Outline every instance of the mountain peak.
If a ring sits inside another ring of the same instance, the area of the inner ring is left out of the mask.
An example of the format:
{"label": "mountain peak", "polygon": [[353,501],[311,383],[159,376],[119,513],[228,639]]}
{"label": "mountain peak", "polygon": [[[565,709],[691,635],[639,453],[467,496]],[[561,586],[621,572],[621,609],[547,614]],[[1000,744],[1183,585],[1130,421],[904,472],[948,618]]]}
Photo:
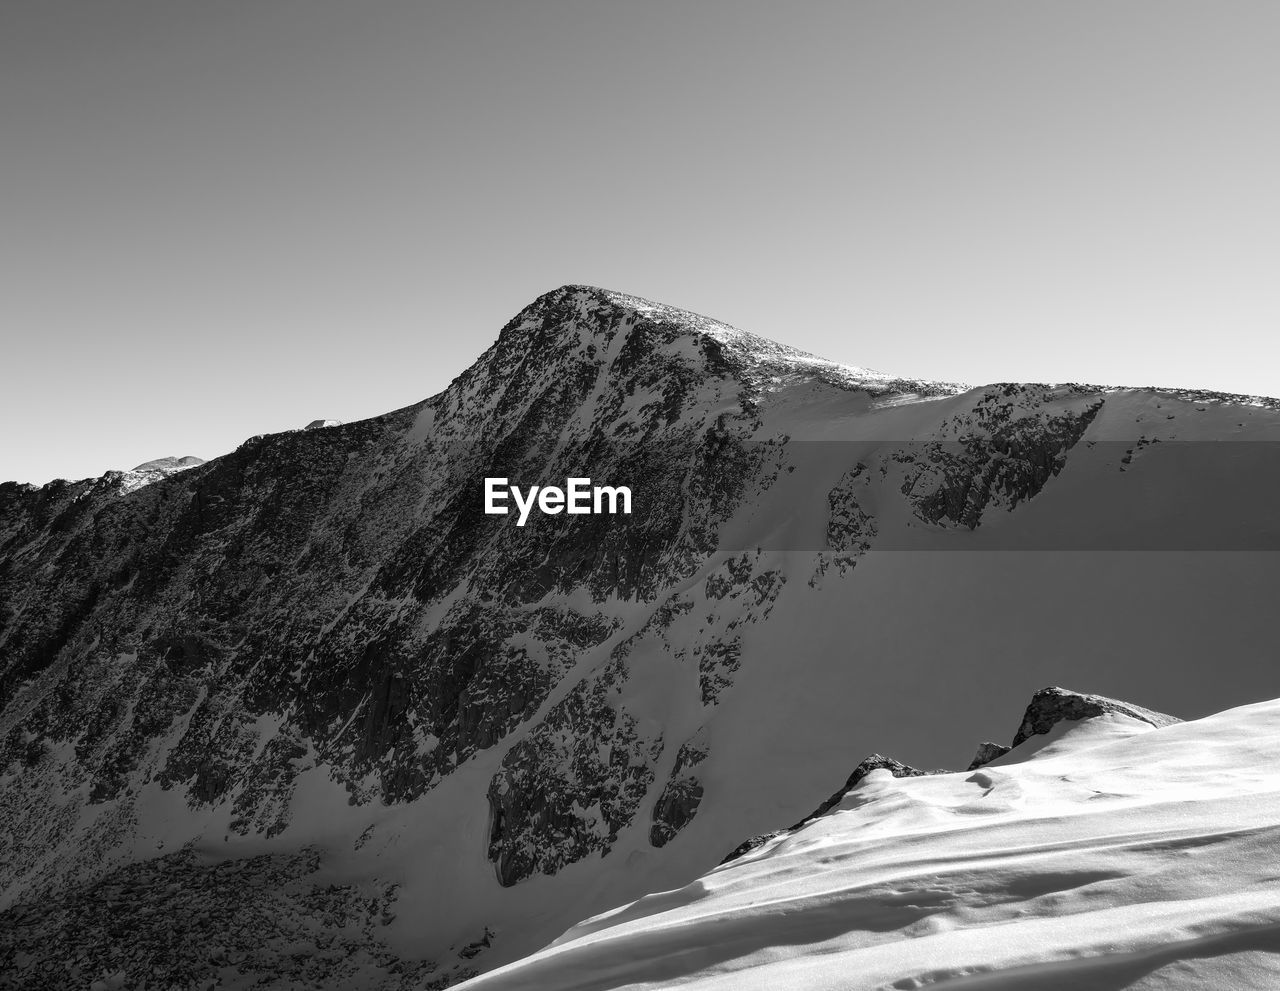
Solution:
{"label": "mountain peak", "polygon": [[148,461],[135,467],[130,471],[137,472],[164,472],[169,473],[176,471],[198,466],[205,463],[204,459],[190,455],[181,457],[169,456]]}
{"label": "mountain peak", "polygon": [[638,332],[646,332],[672,345],[692,337],[709,339],[716,354],[746,380],[756,385],[774,385],[811,377],[843,389],[867,391],[873,395],[905,393],[927,396],[953,395],[966,390],[967,385],[900,377],[865,367],[836,362],[783,344],[695,312],[616,290],[580,284],[567,284],[538,297],[504,328],[498,344],[517,338],[526,346],[552,343],[557,340],[598,347],[602,343],[619,349]]}
{"label": "mountain peak", "polygon": [[1180,722],[1178,718],[1105,696],[1081,693],[1051,685],[1036,692],[1026,710],[1019,728],[1012,742],[1012,747],[1016,747],[1033,736],[1047,733],[1064,720],[1075,721],[1114,713],[1142,721],[1158,728]]}

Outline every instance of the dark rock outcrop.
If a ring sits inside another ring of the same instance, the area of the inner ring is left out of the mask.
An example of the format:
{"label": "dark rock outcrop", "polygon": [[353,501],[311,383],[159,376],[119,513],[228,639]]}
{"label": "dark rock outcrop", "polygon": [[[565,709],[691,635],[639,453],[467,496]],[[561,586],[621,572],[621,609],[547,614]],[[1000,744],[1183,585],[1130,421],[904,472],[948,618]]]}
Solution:
{"label": "dark rock outcrop", "polygon": [[313,850],[212,863],[186,849],[113,871],[90,885],[74,887],[53,897],[0,910],[0,988],[33,991],[159,987],[210,988],[230,980],[240,986],[269,987],[359,986],[385,991],[444,987],[476,973],[464,965],[439,968],[430,960],[404,960],[388,948],[383,932],[396,915],[396,884],[340,885],[319,882],[320,856]]}
{"label": "dark rock outcrop", "polygon": [[989,389],[968,413],[954,417],[949,433],[954,439],[940,439],[913,453],[914,469],[902,487],[915,506],[917,517],[927,523],[977,528],[987,508],[1011,509],[1035,496],[1064,467],[1066,454],[1080,439],[1105,402],[1084,388],[1079,389],[1086,402],[1081,408],[1052,412],[1044,408],[1051,391],[1047,387],[1010,384]]}
{"label": "dark rock outcrop", "polygon": [[501,885],[510,886],[537,873],[552,874],[594,852],[607,854],[621,829],[630,824],[654,777],[652,767],[662,750],[662,739],[646,737],[634,718],[615,703],[616,690],[628,677],[625,662],[614,662],[597,678],[582,681],[527,736],[511,748],[489,786],[490,821],[489,856]]}
{"label": "dark rock outcrop", "polygon": [[1178,718],[1129,703],[1098,695],[1080,693],[1057,687],[1047,687],[1036,692],[1024,713],[1021,723],[1010,745],[1006,746],[992,742],[984,742],[979,745],[974,758],[967,769],[975,770],[1003,756],[1034,736],[1048,733],[1061,721],[1075,721],[1115,713],[1138,719],[1158,728],[1179,722]]}
{"label": "dark rock outcrop", "polygon": [[1012,748],[1007,746],[988,741],[979,744],[974,757],[966,770],[974,770],[985,765],[1009,752]]}
{"label": "dark rock outcrop", "polygon": [[705,741],[696,735],[695,738],[683,744],[677,754],[671,775],[653,810],[649,838],[652,846],[659,848],[665,845],[692,821],[702,800],[704,792],[703,785],[690,770],[705,760],[708,752]]}
{"label": "dark rock outcrop", "polygon": [[1079,693],[1058,687],[1048,687],[1036,692],[1026,710],[1021,723],[1012,741],[1012,747],[1016,747],[1033,736],[1047,733],[1064,720],[1073,721],[1114,713],[1143,721],[1157,728],[1181,722],[1179,718],[1103,696]]}
{"label": "dark rock outcrop", "polygon": [[873,770],[888,770],[894,778],[914,777],[947,772],[939,770],[922,770],[880,754],[872,754],[858,764],[843,785],[811,813],[790,827],[750,838],[735,848],[722,860],[721,864],[729,863],[777,838],[793,834],[802,829],[813,821],[826,815]]}

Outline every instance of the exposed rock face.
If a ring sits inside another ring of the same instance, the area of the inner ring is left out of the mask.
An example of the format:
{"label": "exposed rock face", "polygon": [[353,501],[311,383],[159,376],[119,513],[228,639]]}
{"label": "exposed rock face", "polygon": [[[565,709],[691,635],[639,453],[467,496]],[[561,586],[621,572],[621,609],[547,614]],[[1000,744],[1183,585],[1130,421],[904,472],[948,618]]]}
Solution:
{"label": "exposed rock face", "polygon": [[966,770],[974,770],[985,765],[1009,752],[1011,747],[988,741],[979,744],[974,757]]}
{"label": "exposed rock face", "polygon": [[[194,810],[229,807],[231,833],[277,836],[290,825],[297,776],[320,764],[345,784],[354,803],[411,801],[523,725],[491,782],[491,855],[504,884],[607,850],[649,789],[665,740],[639,725],[618,699],[630,677],[626,652],[653,641],[697,666],[703,703],[713,705],[734,682],[742,627],[765,618],[786,579],[745,554],[707,575],[703,594],[714,616],[701,635],[667,640],[667,626],[693,609],[695,598],[666,592],[696,572],[714,551],[716,528],[739,504],[761,465],[761,448],[749,446],[762,384],[785,372],[886,394],[907,383],[855,373],[692,315],[599,290],[568,286],[537,300],[504,328],[496,343],[442,394],[417,406],[362,422],[253,438],[227,457],[175,473],[185,462],[150,463],[139,473],[45,486],[0,485],[1,764],[14,770],[0,810],[16,852],[0,880],[14,896],[93,878],[130,831],[139,789],[151,783],[180,792]],[[605,517],[533,517],[523,529],[482,513],[481,479],[498,474],[526,484],[575,476],[586,464],[601,481],[627,480],[637,511],[622,524]],[[592,603],[652,602],[653,620],[615,648],[615,661],[586,677],[569,677],[580,657],[620,634],[620,619]],[[37,854],[62,842],[81,852],[55,867]],[[79,802],[105,809],[85,830],[75,811]],[[916,382],[919,392],[955,390]]]}
{"label": "exposed rock face", "polygon": [[[710,551],[716,521],[732,507],[753,463],[737,437],[753,423],[743,369],[716,338],[619,306],[608,293],[571,287],[543,297],[505,327],[497,343],[444,393],[422,405],[359,423],[257,438],[217,461],[131,491],[116,475],[85,482],[1,487],[4,620],[4,759],[34,760],[32,742],[75,741],[75,759],[62,772],[87,781],[92,802],[127,801],[126,782],[137,777],[186,791],[193,805],[237,804],[237,829],[272,828],[286,822],[292,781],[302,764],[325,760],[347,781],[355,800],[410,800],[533,714],[581,653],[614,634],[615,621],[588,609],[526,606],[554,592],[586,589],[590,598],[651,599]],[[496,473],[532,481],[571,474],[583,463],[633,479],[638,513],[622,527],[603,517],[539,518],[520,530],[481,515],[480,478]],[[585,682],[548,717],[548,729],[576,705],[606,723],[608,707],[597,685]],[[625,751],[642,765],[654,740]],[[17,825],[18,838],[41,835],[42,825]],[[518,765],[547,728],[508,759]],[[631,740],[626,718],[617,716],[618,740]],[[522,787],[515,775],[503,785],[508,795]]]}
{"label": "exposed rock face", "polygon": [[1011,384],[988,390],[967,415],[953,418],[954,441],[934,441],[916,460],[915,469],[902,488],[913,501],[919,518],[930,523],[952,524],[975,529],[988,508],[1010,509],[1034,497],[1050,478],[1061,472],[1067,453],[1080,439],[1105,402],[1084,386],[1076,389],[1088,401],[1082,408],[1051,412],[1043,408],[1046,387]]}
{"label": "exposed rock face", "polygon": [[705,788],[691,770],[706,759],[708,751],[705,739],[696,738],[682,745],[677,753],[676,760],[669,779],[654,807],[649,837],[651,845],[659,848],[665,845],[693,820],[702,799]]}
{"label": "exposed rock face", "polygon": [[[435,965],[430,961],[403,961],[386,947],[380,933],[396,914],[396,885],[341,886],[316,882],[321,857],[313,850],[205,865],[189,849],[119,869],[91,885],[0,911],[0,987],[52,991],[76,988],[204,987],[210,971],[221,975],[221,983],[243,986],[304,987],[320,980],[336,983],[347,981],[383,991],[422,989]],[[475,972],[461,967],[450,974],[455,981]]]}
{"label": "exposed rock face", "polygon": [[[766,620],[787,579],[779,570],[762,569],[757,557],[745,553],[727,561],[708,576],[703,587],[707,611],[709,636],[700,633],[689,643],[672,644],[672,648],[677,657],[689,656],[697,662],[701,699],[704,705],[716,705],[723,691],[730,686],[740,662],[741,626]],[[692,607],[692,602],[673,604],[682,609]]]}
{"label": "exposed rock face", "polygon": [[662,750],[662,739],[647,736],[632,716],[615,703],[619,688],[628,675],[625,662],[619,658],[597,679],[581,683],[524,739],[511,748],[488,790],[491,813],[489,856],[494,863],[500,883],[507,887],[537,872],[549,874],[594,852],[608,853],[621,828],[629,824],[653,780],[653,766]]}
{"label": "exposed rock face", "polygon": [[[751,676],[787,663],[796,611],[829,566],[824,609],[844,609],[854,593],[835,581],[904,527],[963,541],[993,508],[1015,511],[1054,483],[1108,398],[1088,387],[995,387],[967,392],[945,384],[898,379],[802,354],[696,315],[603,290],[570,285],[540,298],[516,316],[476,363],[433,399],[368,420],[261,436],[209,464],[163,459],[130,472],[44,486],[0,485],[0,910],[48,904],[92,915],[115,896],[107,883],[142,857],[164,857],[198,839],[236,860],[265,846],[294,857],[334,818],[354,830],[351,851],[380,873],[392,851],[461,845],[453,826],[482,851],[432,896],[451,905],[465,883],[507,898],[500,885],[548,885],[624,848],[657,864],[684,857],[714,795],[705,785],[736,759],[707,728],[732,722]],[[632,516],[531,516],[526,527],[483,512],[483,478],[502,475],[525,487],[583,476],[633,488]],[[797,397],[850,423],[910,405],[912,429],[840,447],[811,490],[783,489],[798,459],[782,413]],[[415,975],[427,984],[485,964],[522,926],[475,917],[461,934],[414,933],[440,960]],[[766,542],[793,525],[816,543],[811,558]],[[897,774],[923,773],[878,756],[858,766],[844,791],[875,765]],[[830,669],[857,673],[856,629]],[[138,899],[115,900],[123,928],[143,918]],[[308,923],[294,935],[318,946],[332,934]],[[41,928],[21,950],[39,957],[45,937]],[[780,491],[775,517],[752,515]],[[204,874],[182,871],[180,885],[205,885]]]}
{"label": "exposed rock face", "polygon": [[1114,713],[1138,719],[1158,728],[1180,722],[1179,718],[1102,696],[1077,693],[1058,687],[1049,687],[1036,692],[1028,706],[1011,746],[1016,747],[1034,735],[1046,734],[1061,721],[1084,719]]}
{"label": "exposed rock face", "polygon": [[830,513],[827,528],[827,545],[831,550],[847,553],[862,553],[869,550],[878,531],[874,518],[862,509],[857,500],[858,483],[870,469],[859,461],[854,467],[844,474],[839,482],[827,495]]}

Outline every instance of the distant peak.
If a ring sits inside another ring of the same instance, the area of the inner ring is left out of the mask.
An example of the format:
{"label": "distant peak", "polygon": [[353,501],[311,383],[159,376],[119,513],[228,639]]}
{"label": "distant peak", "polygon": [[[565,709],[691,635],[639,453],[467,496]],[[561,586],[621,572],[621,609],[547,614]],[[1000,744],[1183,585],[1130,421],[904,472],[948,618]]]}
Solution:
{"label": "distant peak", "polygon": [[686,331],[705,334],[722,341],[742,336],[752,336],[728,324],[694,312],[618,291],[584,284],[567,284],[540,296],[521,313],[536,311],[540,312],[552,308],[566,309],[575,306],[583,317],[600,307],[610,307],[638,317],[647,318],[656,322],[680,327]]}
{"label": "distant peak", "polygon": [[205,459],[189,455],[181,457],[168,456],[145,462],[126,472],[109,472],[103,476],[117,486],[120,494],[127,494],[175,474],[206,464]]}
{"label": "distant peak", "polygon": [[313,430],[337,426],[341,426],[341,421],[333,419],[316,419],[307,424],[303,429],[306,430]]}
{"label": "distant peak", "polygon": [[194,467],[204,464],[205,460],[198,457],[188,455],[181,457],[168,456],[152,460],[141,464],[132,469],[133,472],[172,472]]}
{"label": "distant peak", "polygon": [[[551,310],[564,322],[563,327],[592,335],[609,332],[623,320],[633,328],[643,323],[654,324],[680,335],[700,335],[714,340],[725,358],[758,385],[768,386],[806,378],[816,378],[840,388],[863,390],[875,395],[899,393],[931,397],[953,395],[969,388],[962,384],[899,377],[869,368],[833,361],[738,328],[702,314],[616,290],[580,284],[567,284],[540,296],[509,324],[505,333],[519,334],[534,326],[545,328],[545,318]],[[600,318],[611,310],[614,320]]]}

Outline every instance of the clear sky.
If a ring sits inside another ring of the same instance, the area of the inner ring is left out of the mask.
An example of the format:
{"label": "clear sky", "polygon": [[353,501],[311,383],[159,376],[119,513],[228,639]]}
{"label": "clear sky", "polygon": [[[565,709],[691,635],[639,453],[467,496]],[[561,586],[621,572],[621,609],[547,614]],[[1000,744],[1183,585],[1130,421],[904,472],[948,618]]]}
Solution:
{"label": "clear sky", "polygon": [[459,0],[455,3],[303,0],[0,0],[0,478],[84,477],[165,455],[218,456],[253,434],[300,426],[315,418],[361,419],[437,393],[536,295],[569,281],[601,285],[680,305],[828,357],[902,374],[966,381],[1033,380],[1182,385],[1280,395],[1280,3],[1106,0],[886,2]]}

